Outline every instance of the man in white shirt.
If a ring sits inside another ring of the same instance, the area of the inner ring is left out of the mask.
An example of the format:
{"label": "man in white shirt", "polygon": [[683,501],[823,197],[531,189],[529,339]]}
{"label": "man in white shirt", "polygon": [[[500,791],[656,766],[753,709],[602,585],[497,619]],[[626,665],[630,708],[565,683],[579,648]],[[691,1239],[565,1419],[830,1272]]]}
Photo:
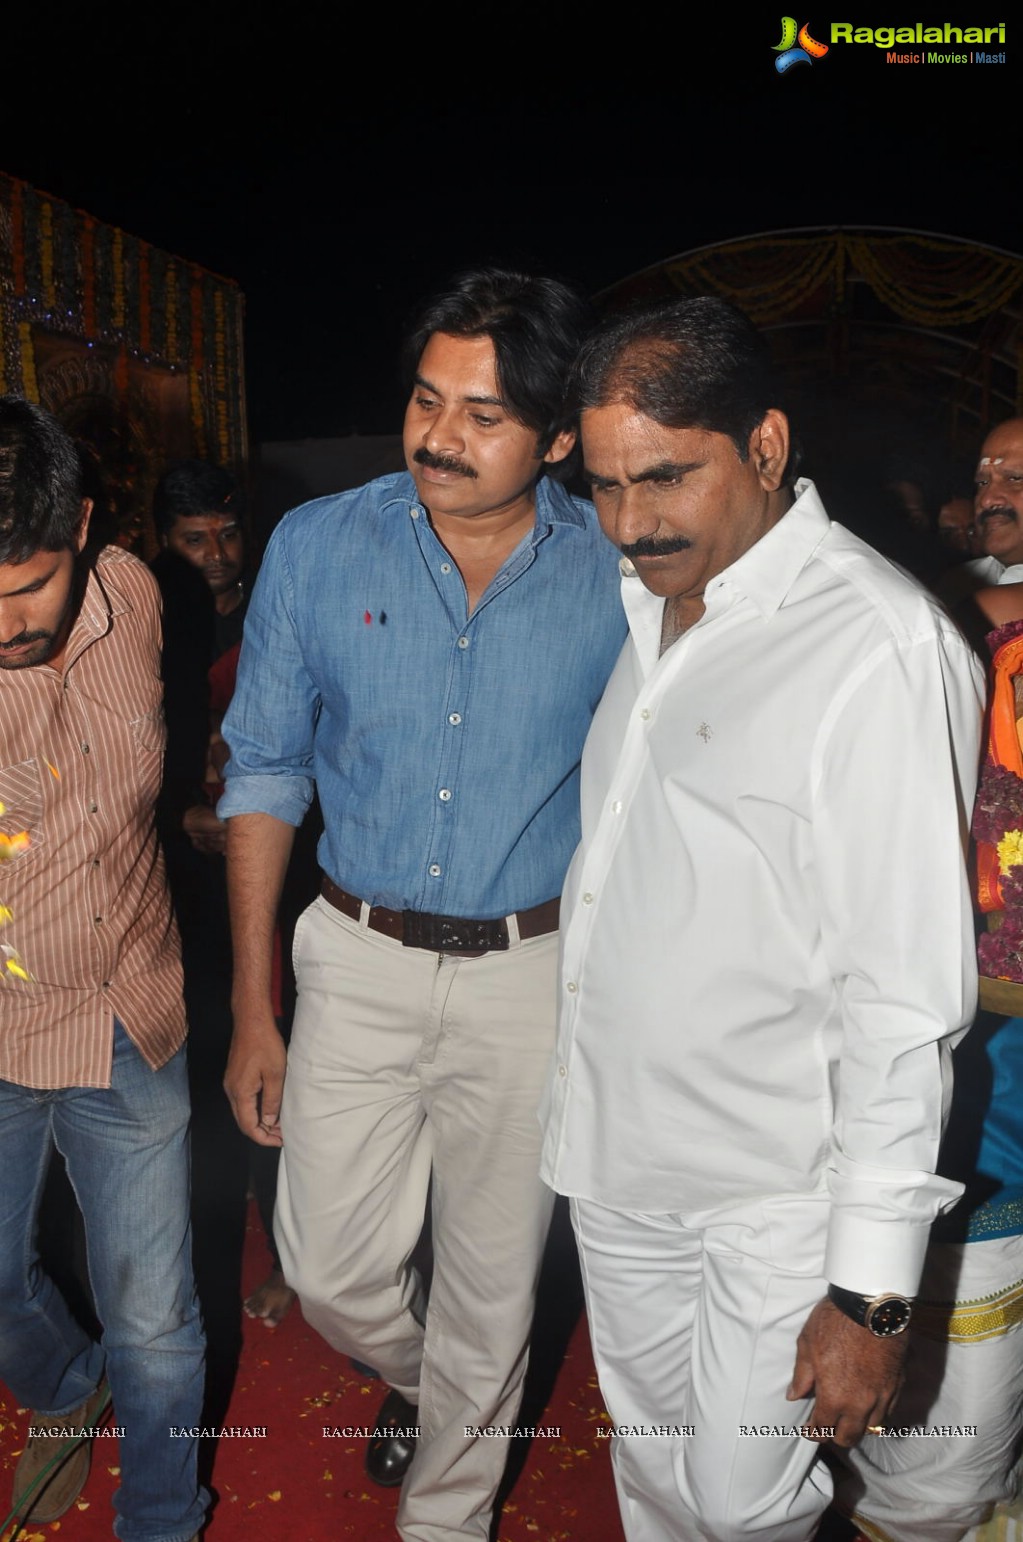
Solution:
{"label": "man in white shirt", "polygon": [[828,517],[811,482],[788,486],[789,433],[762,340],[742,315],[722,301],[707,299],[658,304],[604,324],[575,368],[585,461],[602,527],[622,550],[623,596],[631,632],[593,723],[583,761],[583,833],[562,901],[562,1024],[548,1098],[543,1177],[572,1200],[598,1373],[616,1434],[611,1447],[628,1542],[807,1542],[831,1493],[816,1441],[850,1445],[883,1424],[900,1384],[904,1339],[931,1221],[955,1201],[960,1186],[935,1177],[951,1045],[973,1015],[976,991],[972,918],[962,850],[980,746],[983,674],[962,637],[929,595]]}
{"label": "man in white shirt", "polygon": [[999,425],[987,436],[981,448],[976,475],[976,494],[973,524],[981,554],[962,564],[961,572],[971,580],[967,592],[974,593],[985,585],[997,586],[1023,581],[1023,418],[1013,418]]}
{"label": "man in white shirt", "polygon": [[989,434],[982,445],[976,476],[975,523],[980,544],[984,555],[968,565],[988,584],[1000,586],[1023,582],[1023,418],[1014,418],[1002,423]]}
{"label": "man in white shirt", "polygon": [[[981,449],[976,480],[975,520],[984,554],[1000,563],[1004,570],[998,582],[1017,581],[1023,576],[1023,441],[1023,418],[1013,418],[999,425],[987,436]],[[1005,573],[1015,567],[1022,567],[1010,580],[1006,579]]]}

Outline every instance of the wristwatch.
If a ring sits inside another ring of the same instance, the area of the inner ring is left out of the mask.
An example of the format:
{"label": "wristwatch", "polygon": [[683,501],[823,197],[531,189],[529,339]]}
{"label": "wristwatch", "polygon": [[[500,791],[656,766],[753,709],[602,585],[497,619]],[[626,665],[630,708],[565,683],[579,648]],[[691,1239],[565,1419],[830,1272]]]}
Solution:
{"label": "wristwatch", "polygon": [[844,1314],[877,1337],[888,1337],[900,1334],[908,1327],[912,1313],[912,1300],[892,1292],[871,1298],[833,1285],[828,1286],[828,1298]]}

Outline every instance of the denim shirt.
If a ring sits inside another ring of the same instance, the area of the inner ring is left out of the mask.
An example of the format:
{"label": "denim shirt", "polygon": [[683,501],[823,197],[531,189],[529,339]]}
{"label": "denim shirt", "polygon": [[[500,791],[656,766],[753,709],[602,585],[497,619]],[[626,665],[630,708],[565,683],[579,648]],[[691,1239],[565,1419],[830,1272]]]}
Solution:
{"label": "denim shirt", "polygon": [[492,919],[558,896],[579,835],[579,764],[586,733],[626,634],[617,553],[600,531],[593,509],[544,477],[536,488],[536,523],[494,578],[470,618],[462,576],[434,533],[410,475],[402,473],[301,506],[285,517],[272,538],[248,609],[236,690],[222,728],[231,750],[221,817],[259,811],[298,826],[317,788],[326,825],[317,853],[326,874],[371,904]]}

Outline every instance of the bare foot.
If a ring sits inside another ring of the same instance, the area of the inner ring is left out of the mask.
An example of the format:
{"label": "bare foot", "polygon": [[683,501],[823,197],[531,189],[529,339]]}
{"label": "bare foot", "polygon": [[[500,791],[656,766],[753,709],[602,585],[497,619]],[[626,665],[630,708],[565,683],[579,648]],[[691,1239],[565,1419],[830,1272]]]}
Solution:
{"label": "bare foot", "polygon": [[267,1327],[275,1327],[284,1319],[296,1298],[295,1292],[288,1286],[280,1269],[276,1267],[243,1303],[246,1314],[253,1318],[263,1319]]}

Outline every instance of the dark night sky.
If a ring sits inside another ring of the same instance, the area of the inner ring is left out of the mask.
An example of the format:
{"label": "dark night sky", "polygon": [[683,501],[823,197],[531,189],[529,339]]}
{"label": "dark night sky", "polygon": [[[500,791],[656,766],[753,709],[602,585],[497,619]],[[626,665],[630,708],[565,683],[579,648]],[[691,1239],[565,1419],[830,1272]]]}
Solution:
{"label": "dark night sky", "polygon": [[[4,18],[5,87],[0,96],[0,167],[140,236],[237,279],[246,294],[249,411],[254,439],[396,429],[402,412],[393,363],[408,308],[456,269],[483,260],[522,261],[561,273],[591,290],[693,245],[762,230],[837,223],[884,225],[947,232],[1019,251],[1020,73],[1010,39],[1005,66],[886,66],[883,49],[838,45],[820,62],[779,77],[771,49],[781,33],[778,15],[765,7],[761,26],[691,9],[656,26],[649,11],[622,7],[613,33],[582,12],[549,13],[541,23],[518,12],[425,9],[396,14],[357,38],[352,12],[301,3],[253,14],[225,4],[184,4],[142,23],[137,9],[59,7],[43,41],[25,20]],[[826,40],[830,18],[810,19],[811,32]],[[961,25],[997,22],[963,8]]]}

